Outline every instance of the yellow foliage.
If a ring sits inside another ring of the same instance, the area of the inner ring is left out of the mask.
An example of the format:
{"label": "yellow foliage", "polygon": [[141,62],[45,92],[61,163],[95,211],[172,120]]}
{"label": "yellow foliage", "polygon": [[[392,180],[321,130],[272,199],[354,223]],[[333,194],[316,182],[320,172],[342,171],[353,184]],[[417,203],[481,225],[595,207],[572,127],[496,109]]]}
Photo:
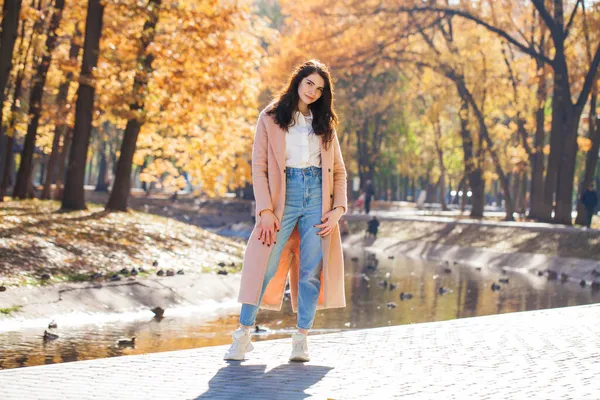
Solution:
{"label": "yellow foliage", "polygon": [[577,138],[577,142],[579,150],[583,152],[587,152],[591,149],[592,145],[592,141],[588,138],[582,136],[578,136]]}
{"label": "yellow foliage", "polygon": [[[249,166],[253,131],[256,121],[261,84],[259,71],[267,62],[262,44],[276,39],[276,33],[268,27],[268,21],[252,14],[253,1],[228,1],[162,0],[155,37],[147,51],[153,55],[152,72],[145,76],[148,82],[133,89],[134,76],[141,75],[138,59],[143,25],[147,18],[146,2],[133,2],[118,0],[106,0],[99,58],[92,82],[96,88],[93,126],[97,128],[99,135],[91,140],[118,142],[128,121],[133,118],[143,123],[138,139],[133,161],[137,166],[146,165],[141,174],[142,181],[153,182],[167,189],[184,187],[183,173],[188,172],[193,184],[201,185],[204,192],[214,195],[222,194],[249,181],[251,177]],[[81,58],[75,62],[68,57],[72,39],[83,45],[84,22],[87,10],[87,0],[73,0],[65,9],[59,31],[61,39],[54,53],[45,91],[44,114],[40,126],[37,145],[49,154],[55,127],[59,122],[72,125]],[[24,2],[20,19],[30,21],[30,26],[50,9],[37,11]],[[69,79],[68,106],[61,110],[55,100],[61,84]],[[143,100],[143,110],[131,111],[130,103]],[[4,115],[10,115],[9,101],[4,104]],[[43,48],[43,34],[34,45]],[[98,146],[92,143],[90,151],[97,151]],[[17,132],[22,132],[23,122],[17,126]]]}
{"label": "yellow foliage", "polygon": [[546,156],[550,154],[550,147],[549,145],[545,145],[543,148],[543,152]]}

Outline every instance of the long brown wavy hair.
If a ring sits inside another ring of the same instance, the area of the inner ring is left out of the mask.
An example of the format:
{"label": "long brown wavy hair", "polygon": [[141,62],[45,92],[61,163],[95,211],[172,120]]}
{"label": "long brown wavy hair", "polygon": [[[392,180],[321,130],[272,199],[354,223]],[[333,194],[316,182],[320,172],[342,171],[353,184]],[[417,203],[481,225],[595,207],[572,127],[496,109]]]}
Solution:
{"label": "long brown wavy hair", "polygon": [[333,138],[334,130],[338,123],[338,119],[334,109],[334,101],[332,80],[327,66],[317,60],[309,60],[296,67],[287,85],[274,100],[267,114],[273,116],[278,126],[286,131],[293,123],[293,115],[298,109],[298,103],[300,99],[298,93],[298,87],[304,78],[316,72],[324,79],[324,86],[322,94],[320,98],[308,106],[313,115],[312,126],[316,135],[321,136],[326,149]]}

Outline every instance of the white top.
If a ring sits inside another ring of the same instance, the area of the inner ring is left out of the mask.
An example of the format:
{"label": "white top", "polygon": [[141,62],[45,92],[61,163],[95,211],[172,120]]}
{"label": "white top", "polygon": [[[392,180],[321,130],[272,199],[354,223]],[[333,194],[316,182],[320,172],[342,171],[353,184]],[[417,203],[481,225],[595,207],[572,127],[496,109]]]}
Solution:
{"label": "white top", "polygon": [[286,167],[299,168],[306,168],[312,166],[321,167],[321,151],[320,144],[321,138],[315,134],[312,125],[313,114],[309,109],[310,116],[305,117],[301,112],[297,111],[294,115],[294,124],[288,128],[286,135]]}

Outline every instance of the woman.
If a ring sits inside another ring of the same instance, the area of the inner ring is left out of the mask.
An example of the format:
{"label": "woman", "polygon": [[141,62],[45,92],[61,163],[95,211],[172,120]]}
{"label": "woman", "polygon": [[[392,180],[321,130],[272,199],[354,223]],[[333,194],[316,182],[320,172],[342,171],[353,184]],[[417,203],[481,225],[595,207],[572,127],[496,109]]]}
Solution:
{"label": "woman", "polygon": [[293,333],[291,361],[309,361],[307,335],[313,324],[316,309],[345,307],[343,254],[338,222],[347,209],[346,184],[346,173],[335,129],[337,117],[333,108],[333,90],[331,78],[326,66],[314,59],[297,67],[287,86],[270,106],[260,113],[253,144],[252,165],[253,184],[256,203],[256,223],[245,251],[240,291],[238,301],[242,303],[239,328],[233,332],[233,344],[225,356],[225,360],[243,360],[246,352],[253,350],[250,333],[259,308],[280,310],[288,274],[293,309],[298,314],[297,333]]}

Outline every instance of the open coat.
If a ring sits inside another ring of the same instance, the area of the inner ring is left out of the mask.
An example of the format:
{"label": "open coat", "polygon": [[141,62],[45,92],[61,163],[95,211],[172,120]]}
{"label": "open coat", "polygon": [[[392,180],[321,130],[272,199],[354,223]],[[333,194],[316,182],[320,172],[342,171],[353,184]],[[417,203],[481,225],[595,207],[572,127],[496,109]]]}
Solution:
{"label": "open coat", "polygon": [[[284,248],[279,261],[278,270],[268,285],[260,305],[258,303],[267,265],[272,248],[258,240],[260,229],[260,212],[270,208],[280,221],[284,212],[286,189],[286,132],[277,125],[273,116],[268,115],[265,109],[260,113],[255,134],[252,156],[252,170],[253,184],[256,206],[256,223],[245,250],[238,302],[257,305],[261,308],[277,310],[281,308],[287,278],[289,274],[291,296],[293,311],[297,312],[299,269],[299,234],[296,226]],[[327,236],[321,239],[323,258],[322,257],[321,289],[316,309],[345,307],[344,273],[343,254],[339,225]],[[342,206],[344,214],[347,209],[347,177],[338,139],[336,133],[327,147],[321,142],[322,186],[322,215],[338,206]]]}

